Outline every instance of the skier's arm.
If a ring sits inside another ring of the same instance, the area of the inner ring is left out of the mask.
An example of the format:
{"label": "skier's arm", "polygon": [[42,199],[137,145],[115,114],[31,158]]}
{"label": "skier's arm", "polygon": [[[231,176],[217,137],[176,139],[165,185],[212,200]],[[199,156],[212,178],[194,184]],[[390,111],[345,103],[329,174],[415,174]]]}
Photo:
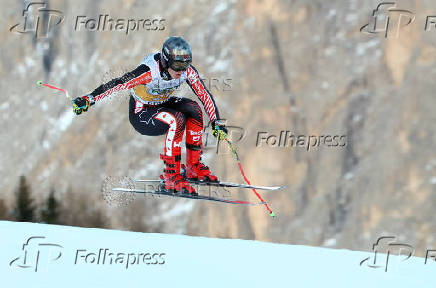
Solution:
{"label": "skier's arm", "polygon": [[89,107],[93,105],[98,101],[111,94],[117,91],[128,89],[140,84],[145,84],[149,83],[152,79],[150,69],[147,65],[141,63],[137,68],[130,72],[129,72],[118,78],[113,79],[106,83],[101,85],[92,92],[84,96],[75,98],[72,102],[73,106],[73,111],[78,115],[82,113],[87,111]]}
{"label": "skier's arm", "polygon": [[140,84],[145,84],[149,83],[152,79],[150,69],[147,65],[141,63],[137,68],[130,72],[129,72],[118,78],[113,79],[110,81],[97,87],[94,91],[87,95],[92,101],[96,102],[115,92],[122,90],[129,89]]}
{"label": "skier's arm", "polygon": [[187,68],[187,82],[188,84],[201,101],[208,116],[212,124],[212,134],[219,139],[223,140],[227,137],[228,131],[225,125],[224,121],[220,121],[218,109],[212,95],[208,90],[201,79],[197,70],[191,65]]}
{"label": "skier's arm", "polygon": [[193,91],[201,101],[207,114],[208,114],[210,121],[213,122],[220,119],[218,109],[216,105],[212,95],[207,89],[203,82],[200,78],[198,71],[191,65],[187,68],[187,82]]}

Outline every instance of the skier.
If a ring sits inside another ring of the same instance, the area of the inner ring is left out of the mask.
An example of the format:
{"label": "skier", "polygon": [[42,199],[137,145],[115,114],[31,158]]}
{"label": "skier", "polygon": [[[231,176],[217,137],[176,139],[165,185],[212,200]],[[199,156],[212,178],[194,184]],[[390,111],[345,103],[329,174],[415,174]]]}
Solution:
{"label": "skier", "polygon": [[[73,110],[77,115],[87,111],[89,107],[112,93],[125,89],[130,89],[129,116],[130,122],[134,129],[143,135],[154,136],[166,134],[164,146],[164,153],[160,155],[165,165],[164,174],[160,176],[164,183],[165,190],[175,193],[188,193],[193,196],[199,195],[187,180],[193,180],[219,182],[217,177],[211,173],[210,169],[201,162],[203,120],[201,108],[197,102],[190,99],[172,96],[173,92],[185,81],[201,101],[206,112],[212,124],[212,134],[220,140],[226,139],[228,132],[224,124],[220,119],[218,109],[211,94],[206,88],[197,71],[192,64],[192,53],[190,45],[181,37],[169,37],[163,44],[161,52],[157,52],[147,55],[136,69],[108,82],[98,87],[92,93],[73,99]],[[181,175],[181,143],[186,129],[186,179]]]}

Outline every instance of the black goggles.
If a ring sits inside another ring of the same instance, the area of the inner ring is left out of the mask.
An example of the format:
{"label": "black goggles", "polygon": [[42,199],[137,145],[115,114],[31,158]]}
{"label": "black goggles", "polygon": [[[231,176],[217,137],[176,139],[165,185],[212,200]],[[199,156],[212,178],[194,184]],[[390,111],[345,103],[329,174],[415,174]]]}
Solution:
{"label": "black goggles", "polygon": [[175,71],[183,71],[187,70],[188,67],[190,63],[189,61],[173,61],[169,67]]}

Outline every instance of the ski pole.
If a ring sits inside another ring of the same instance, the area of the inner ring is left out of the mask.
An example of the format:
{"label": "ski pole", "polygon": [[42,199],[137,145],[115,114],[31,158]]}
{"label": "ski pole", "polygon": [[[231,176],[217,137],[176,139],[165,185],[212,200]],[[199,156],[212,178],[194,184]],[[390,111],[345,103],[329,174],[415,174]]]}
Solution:
{"label": "ski pole", "polygon": [[[250,182],[245,175],[244,171],[241,164],[239,157],[236,150],[233,145],[231,141],[227,138],[223,139],[228,143],[230,148],[232,151],[234,155],[241,173],[246,183],[251,186],[251,184]],[[255,188],[251,188],[252,190],[259,199],[262,203],[263,202],[270,216],[274,218],[276,216],[274,212],[270,209],[266,201],[263,200],[263,199],[256,190]]]}
{"label": "ski pole", "polygon": [[72,100],[68,93],[65,89],[63,89],[50,85],[46,83],[42,83],[42,81],[37,81],[36,85],[37,84],[39,86],[43,86],[56,90],[63,92],[69,100]]}

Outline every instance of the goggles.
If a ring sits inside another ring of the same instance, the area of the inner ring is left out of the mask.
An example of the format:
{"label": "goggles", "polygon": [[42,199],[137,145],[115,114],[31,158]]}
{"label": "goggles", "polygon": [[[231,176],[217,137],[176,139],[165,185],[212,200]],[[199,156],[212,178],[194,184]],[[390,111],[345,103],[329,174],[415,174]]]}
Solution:
{"label": "goggles", "polygon": [[188,66],[190,65],[190,61],[171,61],[173,62],[169,65],[171,69],[173,69],[175,71],[183,71],[187,70]]}

